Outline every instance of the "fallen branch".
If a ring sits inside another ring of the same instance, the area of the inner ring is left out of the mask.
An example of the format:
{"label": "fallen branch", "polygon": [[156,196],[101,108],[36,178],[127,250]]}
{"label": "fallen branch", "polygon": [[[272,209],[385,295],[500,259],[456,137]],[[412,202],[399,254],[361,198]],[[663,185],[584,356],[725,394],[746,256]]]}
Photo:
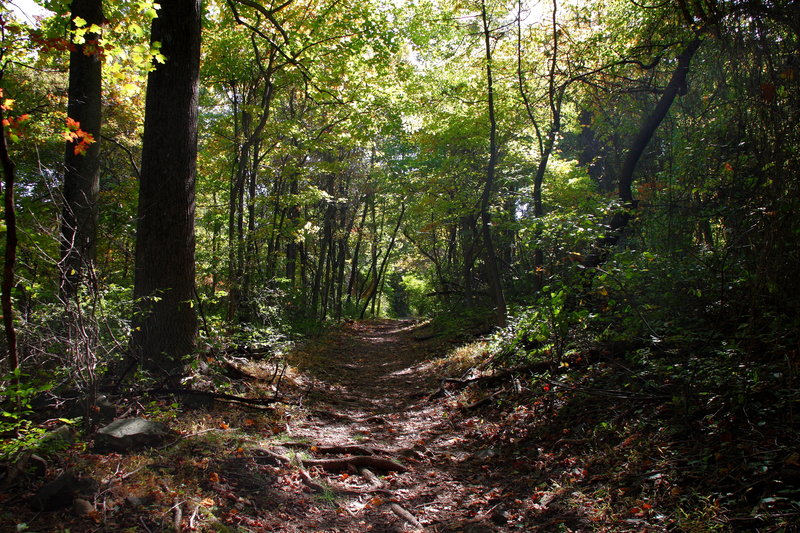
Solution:
{"label": "fallen branch", "polygon": [[203,391],[191,389],[171,388],[159,388],[146,391],[149,394],[166,394],[181,395],[202,396],[217,400],[227,400],[253,406],[269,406],[275,403],[282,403],[286,405],[292,405],[292,403],[275,397],[271,398],[250,398],[227,394],[208,391]]}
{"label": "fallen branch", "polygon": [[461,410],[465,411],[469,411],[477,409],[490,404],[497,398],[502,394],[506,392],[505,387],[495,392],[490,395],[483,398],[465,406],[461,406]]}
{"label": "fallen branch", "polygon": [[482,376],[469,379],[447,378],[442,378],[440,388],[436,391],[428,396],[429,401],[445,396],[449,391],[461,390],[470,386],[475,385],[485,387],[489,387],[503,383],[521,374],[535,374],[550,370],[553,364],[551,361],[534,363],[517,367],[489,376]]}
{"label": "fallen branch", "polygon": [[406,467],[394,461],[384,458],[372,456],[361,456],[333,459],[307,459],[302,461],[303,466],[308,467],[317,466],[328,472],[340,472],[347,471],[352,466],[356,468],[363,467],[373,468],[377,470],[407,472]]}

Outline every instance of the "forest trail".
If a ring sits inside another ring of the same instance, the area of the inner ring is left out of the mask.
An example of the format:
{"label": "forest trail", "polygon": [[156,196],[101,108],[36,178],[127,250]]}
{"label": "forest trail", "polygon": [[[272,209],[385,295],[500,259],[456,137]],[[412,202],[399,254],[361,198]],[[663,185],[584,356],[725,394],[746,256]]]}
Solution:
{"label": "forest trail", "polygon": [[314,444],[307,448],[315,457],[333,457],[320,452],[337,447],[354,445],[377,450],[376,456],[400,462],[408,471],[390,473],[378,481],[381,490],[368,492],[377,486],[355,470],[325,474],[318,468],[311,468],[312,479],[330,488],[335,499],[327,505],[314,505],[309,509],[285,510],[292,518],[283,526],[285,531],[399,531],[472,532],[518,530],[518,526],[509,529],[509,516],[505,511],[504,485],[515,483],[488,467],[487,462],[496,452],[490,448],[480,448],[480,442],[468,442],[461,425],[441,401],[429,401],[428,397],[439,385],[429,363],[432,356],[443,352],[443,346],[415,338],[416,323],[409,320],[374,320],[350,323],[328,334],[299,369],[316,379],[306,419],[289,424],[289,440]]}

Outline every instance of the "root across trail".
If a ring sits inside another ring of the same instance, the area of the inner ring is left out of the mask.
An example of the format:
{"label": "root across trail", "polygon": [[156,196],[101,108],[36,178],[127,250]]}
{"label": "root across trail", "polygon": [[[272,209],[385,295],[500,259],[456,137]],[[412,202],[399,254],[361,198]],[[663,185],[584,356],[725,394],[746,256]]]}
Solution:
{"label": "root across trail", "polygon": [[440,378],[432,370],[431,360],[447,351],[439,340],[416,336],[417,323],[410,320],[374,320],[347,324],[297,353],[291,363],[314,381],[309,395],[306,416],[290,424],[287,447],[299,447],[306,457],[301,459],[304,481],[314,493],[325,487],[336,500],[326,513],[296,518],[303,523],[283,525],[287,531],[469,531],[473,532],[519,530],[519,525],[513,527],[505,510],[509,503],[504,498],[507,485],[515,483],[503,473],[493,471],[486,463],[495,453],[464,437],[466,429],[459,424],[457,409],[448,408],[446,400],[428,398],[438,388]]}
{"label": "root across trail", "polygon": [[[0,531],[10,530],[21,524],[38,531],[217,531],[302,533],[425,532],[553,531],[557,525],[564,531],[589,530],[582,518],[565,513],[559,502],[562,492],[537,493],[544,480],[537,457],[544,453],[504,425],[512,415],[524,430],[528,422],[510,402],[499,412],[500,394],[481,389],[486,380],[444,390],[436,361],[451,349],[443,338],[426,335],[422,325],[413,320],[372,320],[342,324],[303,344],[285,357],[292,373],[280,390],[293,400],[264,409],[257,399],[245,404],[224,401],[233,395],[214,393],[215,404],[183,409],[172,400],[152,401],[135,413],[162,420],[171,426],[177,438],[163,445],[120,453],[95,452],[88,443],[68,447],[39,460],[38,474],[24,476],[13,493],[0,493],[0,500],[9,511],[0,517]],[[30,507],[31,495],[72,473],[93,480],[92,491],[64,494],[65,504],[44,513]],[[269,379],[274,373],[258,371],[259,360],[229,382],[238,397],[274,398],[278,385]],[[465,389],[476,386],[492,403],[467,409],[463,406],[478,405]]]}

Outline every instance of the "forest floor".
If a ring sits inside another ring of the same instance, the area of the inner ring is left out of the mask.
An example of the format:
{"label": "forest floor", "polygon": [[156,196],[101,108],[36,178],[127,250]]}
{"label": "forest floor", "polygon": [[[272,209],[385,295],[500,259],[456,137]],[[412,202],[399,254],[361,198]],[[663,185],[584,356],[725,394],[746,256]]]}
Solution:
{"label": "forest floor", "polygon": [[[579,393],[580,383],[530,378],[481,381],[474,372],[446,382],[441,379],[473,363],[459,360],[458,349],[413,320],[375,320],[347,323],[301,345],[286,356],[290,369],[278,384],[269,362],[238,360],[230,392],[264,398],[279,391],[286,402],[258,410],[219,402],[191,410],[169,400],[138,404],[138,414],[167,422],[178,436],[166,445],[135,453],[99,453],[85,439],[49,457],[45,477],[51,479],[65,468],[92,476],[100,486],[87,508],[36,513],[26,503],[41,479],[35,478],[13,494],[0,494],[0,531],[199,531],[372,532],[613,531],[695,531],[757,529],[758,517],[731,517],[718,496],[696,491],[702,485],[753,495],[763,515],[770,512],[763,476],[750,483],[744,465],[702,446],[689,427],[670,432],[675,420],[661,398],[633,392],[625,394],[595,387]],[[616,373],[606,362],[585,368],[583,374]],[[560,367],[581,367],[589,356],[575,356]],[[787,447],[783,463],[790,470],[799,460]],[[472,343],[472,357],[486,353],[484,343]],[[736,436],[711,437],[724,449]],[[701,461],[713,460],[724,466],[711,472]],[[789,524],[795,516],[781,510]]]}

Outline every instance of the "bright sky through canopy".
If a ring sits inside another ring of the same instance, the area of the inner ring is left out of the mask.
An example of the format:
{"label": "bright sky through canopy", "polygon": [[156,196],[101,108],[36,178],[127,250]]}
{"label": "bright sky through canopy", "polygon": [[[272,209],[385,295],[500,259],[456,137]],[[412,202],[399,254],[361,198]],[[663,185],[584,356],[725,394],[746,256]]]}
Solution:
{"label": "bright sky through canopy", "polygon": [[44,8],[32,0],[9,0],[8,5],[15,16],[32,24],[36,22],[36,17],[52,15],[52,12]]}

